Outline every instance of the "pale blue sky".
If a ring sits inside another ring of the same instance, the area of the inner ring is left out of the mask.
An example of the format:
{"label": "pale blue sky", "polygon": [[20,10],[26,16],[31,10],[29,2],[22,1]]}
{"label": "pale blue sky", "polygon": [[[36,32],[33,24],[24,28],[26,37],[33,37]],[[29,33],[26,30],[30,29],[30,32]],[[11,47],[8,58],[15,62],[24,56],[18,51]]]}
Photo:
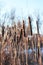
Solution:
{"label": "pale blue sky", "polygon": [[[22,18],[23,17],[27,17],[28,15],[32,15],[33,17],[37,16],[37,13],[39,13],[41,17],[42,21],[43,19],[43,0],[0,0],[0,17],[6,12],[10,12],[10,10],[14,8],[15,9],[15,13],[16,17],[20,16]],[[41,29],[40,33],[42,33],[43,35],[43,31]],[[41,28],[42,29],[43,25],[42,23]],[[35,27],[35,29],[34,32],[36,29]],[[34,22],[33,24],[35,24]],[[34,27],[34,26],[33,25],[33,27]]]}
{"label": "pale blue sky", "polygon": [[1,12],[2,10],[4,14],[5,11],[9,11],[13,8],[15,8],[16,12],[16,15],[22,15],[23,12],[23,16],[30,14],[34,12],[39,11],[41,14],[43,11],[43,0],[0,0],[0,6]]}

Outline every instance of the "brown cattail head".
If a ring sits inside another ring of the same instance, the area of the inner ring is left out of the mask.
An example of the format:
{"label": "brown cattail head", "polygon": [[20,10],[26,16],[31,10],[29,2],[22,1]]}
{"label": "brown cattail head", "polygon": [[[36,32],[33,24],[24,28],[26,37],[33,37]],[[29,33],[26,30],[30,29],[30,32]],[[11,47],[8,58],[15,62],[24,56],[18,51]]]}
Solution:
{"label": "brown cattail head", "polygon": [[23,19],[23,29],[25,29],[25,24]]}
{"label": "brown cattail head", "polygon": [[24,38],[26,36],[25,29],[25,23],[23,19],[23,26],[24,34]]}
{"label": "brown cattail head", "polygon": [[20,34],[20,40],[22,37],[22,28]]}
{"label": "brown cattail head", "polygon": [[38,46],[38,59],[40,55],[40,51]]}
{"label": "brown cattail head", "polygon": [[31,22],[31,19],[29,15],[28,20],[29,18],[29,22]]}
{"label": "brown cattail head", "polygon": [[16,40],[16,33],[15,31],[14,38],[14,43]]}
{"label": "brown cattail head", "polygon": [[28,44],[29,42],[29,36],[28,38]]}
{"label": "brown cattail head", "polygon": [[19,42],[19,37],[17,35],[17,45]]}
{"label": "brown cattail head", "polygon": [[6,27],[2,26],[2,37],[4,37],[4,28]]}
{"label": "brown cattail head", "polygon": [[28,20],[29,20],[30,32],[32,36],[32,30],[31,19],[29,15]]}

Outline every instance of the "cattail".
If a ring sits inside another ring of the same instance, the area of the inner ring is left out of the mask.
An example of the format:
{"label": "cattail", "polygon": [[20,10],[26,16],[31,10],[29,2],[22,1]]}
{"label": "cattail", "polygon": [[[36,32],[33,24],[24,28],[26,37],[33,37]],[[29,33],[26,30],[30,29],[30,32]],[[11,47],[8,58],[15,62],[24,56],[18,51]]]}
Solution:
{"label": "cattail", "polygon": [[19,37],[17,35],[17,45],[19,42]]}
{"label": "cattail", "polygon": [[28,44],[29,42],[29,36],[28,38]]}
{"label": "cattail", "polygon": [[19,40],[23,39],[22,38],[22,28],[20,34],[20,39]]}
{"label": "cattail", "polygon": [[17,58],[19,56],[18,53],[19,47],[18,42],[19,44],[19,37],[17,35]]}
{"label": "cattail", "polygon": [[31,19],[32,18],[28,17],[29,21],[30,29],[31,36],[32,34],[32,30]]}
{"label": "cattail", "polygon": [[4,26],[2,26],[2,37],[4,37]]}
{"label": "cattail", "polygon": [[25,29],[25,24],[23,19],[23,29]]}
{"label": "cattail", "polygon": [[23,19],[23,26],[24,34],[24,38],[26,36],[25,29],[25,24]]}
{"label": "cattail", "polygon": [[14,42],[16,42],[16,33],[15,31],[14,38]]}

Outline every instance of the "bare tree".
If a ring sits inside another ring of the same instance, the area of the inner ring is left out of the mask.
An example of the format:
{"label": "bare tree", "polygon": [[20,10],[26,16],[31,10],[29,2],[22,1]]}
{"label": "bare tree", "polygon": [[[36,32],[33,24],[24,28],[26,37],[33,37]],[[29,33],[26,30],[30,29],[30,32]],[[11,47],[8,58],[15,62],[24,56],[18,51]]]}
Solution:
{"label": "bare tree", "polygon": [[12,9],[10,13],[10,18],[12,22],[11,21],[12,26],[14,24],[15,14],[15,9]]}

